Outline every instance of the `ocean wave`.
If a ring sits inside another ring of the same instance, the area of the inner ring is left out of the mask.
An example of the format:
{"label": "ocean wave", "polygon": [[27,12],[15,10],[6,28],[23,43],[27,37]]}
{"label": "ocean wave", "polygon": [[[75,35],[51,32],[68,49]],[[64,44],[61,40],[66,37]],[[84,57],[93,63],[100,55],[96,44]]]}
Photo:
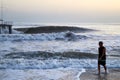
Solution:
{"label": "ocean wave", "polygon": [[0,41],[14,41],[29,40],[38,40],[42,41],[46,40],[50,41],[51,40],[63,40],[72,41],[81,39],[85,39],[88,37],[84,35],[76,35],[75,33],[67,31],[67,32],[53,33],[48,33],[34,34],[1,34],[0,37]]}
{"label": "ocean wave", "polygon": [[32,52],[16,52],[3,55],[1,59],[0,60],[0,69],[23,69],[21,70],[28,69],[49,69],[62,68],[73,67],[71,68],[78,67],[91,67],[94,65],[90,65],[90,63],[85,62],[88,60],[86,59],[91,59],[92,62],[96,62],[97,55],[95,54],[89,53],[75,52],[71,52],[57,53],[59,52],[54,53],[46,52],[38,51],[34,51]]}
{"label": "ocean wave", "polygon": [[23,28],[15,28],[15,30],[23,32],[26,34],[31,34],[44,33],[50,33],[63,32],[69,31],[81,33],[85,32],[94,31],[93,29],[83,28],[72,26],[39,26],[41,27],[37,27]]}
{"label": "ocean wave", "polygon": [[90,64],[92,61],[95,65],[96,61],[97,60],[91,60],[91,62],[86,59],[79,60],[77,59],[50,59],[44,60],[30,59],[4,59],[0,61],[0,69],[23,69],[21,70],[28,69],[50,69],[61,68],[74,67],[78,68],[77,67],[81,68],[79,67],[83,68],[81,67],[93,67],[91,63],[91,66]]}
{"label": "ocean wave", "polygon": [[11,58],[12,59],[17,58],[32,59],[36,58],[39,59],[46,59],[51,58],[58,59],[69,58],[73,58],[76,59],[74,58],[79,59],[86,59],[90,58],[88,59],[93,59],[97,58],[97,54],[88,53],[80,52],[67,52],[59,53],[61,52],[52,53],[48,52],[36,51],[31,52],[33,51],[29,52],[17,52],[11,53],[4,55],[4,58]]}
{"label": "ocean wave", "polygon": [[[19,70],[20,68],[20,70],[29,69],[49,69],[64,68],[71,68],[69,67],[74,68],[97,68],[97,59],[47,59],[43,60],[35,59],[1,59],[0,62],[0,69],[15,69]],[[119,63],[120,59],[109,59],[108,61],[107,59],[107,64],[106,64],[108,68],[120,68],[120,64]]]}
{"label": "ocean wave", "polygon": [[[76,68],[96,68],[97,66],[97,54],[88,53],[76,52],[69,52],[59,53],[55,53],[45,52],[37,51],[35,52],[18,52],[14,53],[6,54],[0,59],[0,69],[15,69],[19,70],[20,68],[20,70],[29,69],[47,69],[64,68],[69,68],[67,67]],[[114,67],[119,68],[120,66],[120,64],[119,63],[120,59],[116,58],[112,59],[113,58],[107,58],[107,67]]]}

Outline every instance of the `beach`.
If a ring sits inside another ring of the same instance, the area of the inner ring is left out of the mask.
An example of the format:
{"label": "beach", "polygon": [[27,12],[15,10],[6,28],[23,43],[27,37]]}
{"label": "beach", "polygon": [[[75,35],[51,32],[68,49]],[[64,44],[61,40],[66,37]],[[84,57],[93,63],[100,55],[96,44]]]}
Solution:
{"label": "beach", "polygon": [[101,74],[99,74],[97,73],[97,69],[87,69],[85,73],[84,71],[84,73],[80,75],[80,80],[120,80],[120,69],[118,68],[114,68],[112,69],[108,69],[108,71],[109,71],[106,75],[103,70],[102,70]]}

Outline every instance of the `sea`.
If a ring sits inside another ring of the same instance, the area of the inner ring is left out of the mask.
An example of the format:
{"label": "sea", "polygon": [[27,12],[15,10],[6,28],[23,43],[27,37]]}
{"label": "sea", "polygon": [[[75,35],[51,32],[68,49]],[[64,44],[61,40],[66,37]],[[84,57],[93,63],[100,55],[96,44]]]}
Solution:
{"label": "sea", "polygon": [[[106,51],[107,57],[106,64],[108,68],[120,68],[120,24],[37,24],[35,25],[14,25],[13,28],[27,28],[31,27],[48,26],[70,26],[88,29],[92,29],[94,31],[89,31],[77,33],[69,31],[58,32],[50,33],[30,34],[25,34],[15,30],[13,30],[14,34],[0,34],[0,76],[2,80],[65,80],[69,80],[64,76],[72,75],[70,80],[80,80],[80,75],[88,69],[96,69],[96,73],[97,71],[97,57],[90,57],[96,55],[98,55],[98,43],[99,41],[103,41],[105,48],[106,46]],[[67,37],[64,35],[68,34],[69,32],[72,36]],[[82,55],[80,56],[79,56],[73,53],[78,53]],[[65,56],[67,53],[67,57]]]}

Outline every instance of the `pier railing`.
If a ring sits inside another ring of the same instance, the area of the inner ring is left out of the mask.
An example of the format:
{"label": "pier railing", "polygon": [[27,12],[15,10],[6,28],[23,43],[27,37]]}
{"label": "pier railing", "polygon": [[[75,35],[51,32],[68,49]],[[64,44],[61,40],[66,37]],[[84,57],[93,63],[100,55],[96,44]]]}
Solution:
{"label": "pier railing", "polygon": [[1,25],[12,25],[14,23],[11,21],[2,21],[1,19],[0,24]]}
{"label": "pier railing", "polygon": [[0,20],[0,34],[2,34],[7,33],[12,34],[12,24],[14,24],[10,21],[6,21]]}

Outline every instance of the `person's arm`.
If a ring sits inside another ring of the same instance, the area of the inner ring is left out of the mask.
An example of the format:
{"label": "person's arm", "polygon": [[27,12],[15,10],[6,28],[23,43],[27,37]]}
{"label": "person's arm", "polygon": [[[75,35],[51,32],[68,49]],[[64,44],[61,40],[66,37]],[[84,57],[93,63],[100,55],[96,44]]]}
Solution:
{"label": "person's arm", "polygon": [[99,55],[99,47],[98,50],[98,60],[100,60]]}

